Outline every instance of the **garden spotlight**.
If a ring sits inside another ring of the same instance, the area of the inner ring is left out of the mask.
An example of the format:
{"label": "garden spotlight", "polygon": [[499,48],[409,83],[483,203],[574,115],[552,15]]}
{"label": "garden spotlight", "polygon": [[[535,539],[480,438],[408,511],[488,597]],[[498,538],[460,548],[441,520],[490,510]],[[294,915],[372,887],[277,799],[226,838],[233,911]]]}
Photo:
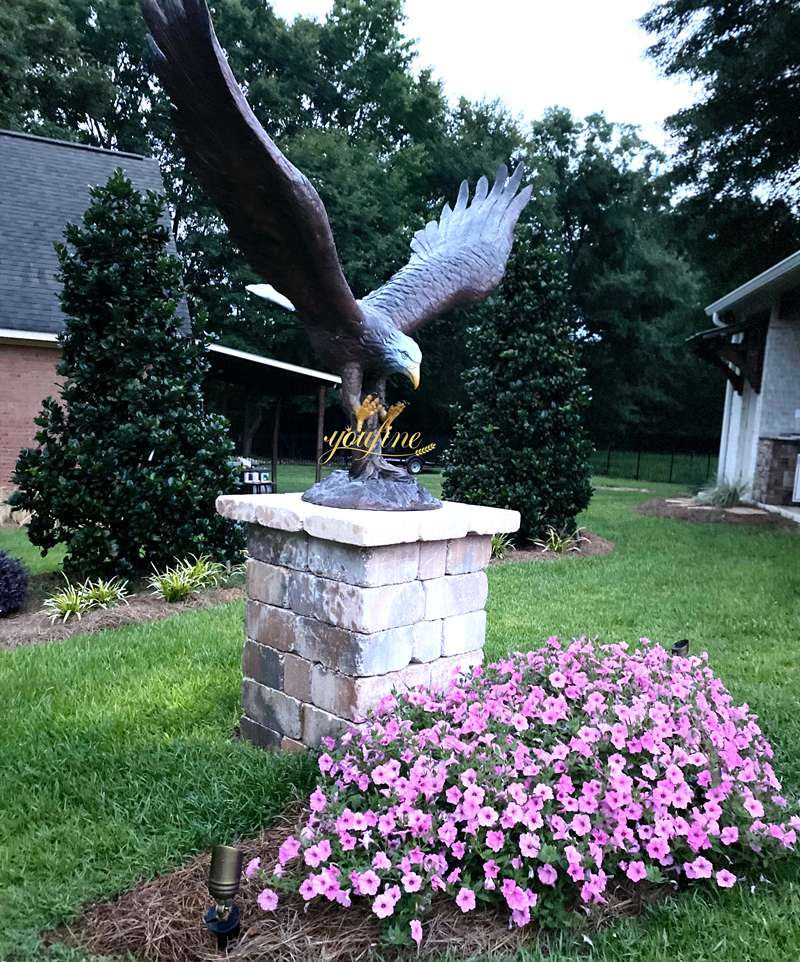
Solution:
{"label": "garden spotlight", "polygon": [[215,903],[206,913],[204,919],[207,928],[216,935],[219,950],[224,951],[228,943],[238,937],[240,928],[240,911],[234,900],[239,890],[243,859],[242,852],[237,848],[225,845],[216,845],[212,850],[208,881],[208,890]]}
{"label": "garden spotlight", "polygon": [[688,657],[689,651],[689,639],[682,639],[677,641],[672,645],[671,652],[672,656]]}

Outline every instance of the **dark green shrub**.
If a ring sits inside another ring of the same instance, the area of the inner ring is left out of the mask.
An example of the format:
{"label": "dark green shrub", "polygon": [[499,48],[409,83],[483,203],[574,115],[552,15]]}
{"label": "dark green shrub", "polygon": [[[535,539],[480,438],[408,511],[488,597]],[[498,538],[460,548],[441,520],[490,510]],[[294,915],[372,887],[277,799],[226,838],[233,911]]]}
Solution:
{"label": "dark green shrub", "polygon": [[168,253],[163,200],[155,193],[140,194],[119,169],[104,186],[94,189],[82,224],[66,227],[66,244],[57,244],[66,328],[60,338],[62,357],[57,371],[63,381],[62,402],[47,398],[37,419],[39,448],[22,452],[16,466],[14,505],[34,512],[28,537],[45,551],[61,541],[68,547],[63,569],[72,577],[142,574],[179,556],[206,553],[225,560],[239,547],[240,533],[215,513],[215,497],[235,486],[229,460],[233,452],[225,420],[206,411],[200,383],[207,368],[205,343],[189,331],[184,331],[177,308],[182,295],[180,261]]}
{"label": "dark green shrub", "polygon": [[478,313],[479,322],[468,330],[468,349],[474,365],[464,375],[469,400],[459,415],[453,441],[447,453],[443,493],[447,499],[518,509],[523,517],[520,534],[523,539],[534,538],[551,526],[558,530],[574,529],[576,516],[589,502],[591,495],[589,459],[592,450],[583,426],[583,417],[590,397],[576,353],[575,323],[570,320],[565,278],[558,255],[529,224],[519,228],[504,282],[497,295],[485,303]]}
{"label": "dark green shrub", "polygon": [[11,557],[6,552],[0,551],[0,617],[17,611],[23,606],[27,592],[28,584],[28,575],[26,569],[20,561]]}

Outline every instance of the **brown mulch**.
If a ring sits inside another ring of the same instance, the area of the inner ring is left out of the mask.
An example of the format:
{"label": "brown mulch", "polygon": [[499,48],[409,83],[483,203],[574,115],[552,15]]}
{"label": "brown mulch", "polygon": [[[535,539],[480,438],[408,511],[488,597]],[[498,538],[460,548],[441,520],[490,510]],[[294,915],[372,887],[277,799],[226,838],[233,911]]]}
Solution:
{"label": "brown mulch", "polygon": [[[739,513],[726,508],[711,506],[705,506],[683,499],[683,503],[669,503],[669,499],[652,498],[632,506],[634,511],[645,516],[683,520],[698,523],[720,523],[751,526],[768,526],[782,528],[788,530],[798,530],[799,526],[777,514],[757,509],[752,513]],[[750,509],[749,505],[734,506]]]}
{"label": "brown mulch", "polygon": [[528,544],[510,551],[501,559],[494,558],[489,564],[497,565],[528,561],[549,561],[566,558],[576,558],[609,555],[615,548],[614,543],[586,529],[582,529],[582,534],[585,539],[575,551],[568,551],[559,553],[545,550]]}
{"label": "brown mulch", "polygon": [[182,602],[168,602],[147,592],[129,595],[128,602],[108,609],[95,609],[84,613],[79,620],[73,616],[68,621],[51,623],[49,616],[42,609],[41,604],[45,597],[64,585],[63,578],[57,575],[47,575],[31,579],[30,598],[27,609],[0,619],[0,650],[9,650],[23,646],[44,644],[65,639],[76,634],[94,633],[107,629],[157,620],[190,610],[203,608],[243,598],[244,593],[241,587],[218,588],[206,590]]}
{"label": "brown mulch", "polygon": [[[431,916],[424,924],[424,939],[419,953],[412,947],[401,949],[379,944],[379,929],[366,901],[357,903],[346,911],[336,905],[307,904],[298,896],[281,895],[278,910],[266,914],[257,908],[256,897],[261,886],[256,880],[243,877],[238,902],[242,915],[241,937],[228,950],[227,958],[244,962],[365,962],[376,955],[383,959],[403,957],[440,958],[457,945],[459,956],[495,958],[511,955],[543,937],[533,927],[509,929],[507,914],[484,911],[462,914],[451,901],[437,903]],[[148,962],[210,962],[222,958],[201,919],[211,903],[206,886],[210,856],[206,852],[177,869],[107,901],[89,905],[75,925],[45,935],[49,944],[64,942],[98,955],[121,955],[129,953]],[[607,903],[588,920],[590,932],[620,917],[639,915],[647,906],[671,896],[671,888],[659,885],[643,892],[629,892],[620,887],[609,894]],[[273,828],[240,844],[246,862],[258,854],[266,867],[276,862],[278,848],[287,836],[297,831],[307,814],[297,807],[285,815]]]}

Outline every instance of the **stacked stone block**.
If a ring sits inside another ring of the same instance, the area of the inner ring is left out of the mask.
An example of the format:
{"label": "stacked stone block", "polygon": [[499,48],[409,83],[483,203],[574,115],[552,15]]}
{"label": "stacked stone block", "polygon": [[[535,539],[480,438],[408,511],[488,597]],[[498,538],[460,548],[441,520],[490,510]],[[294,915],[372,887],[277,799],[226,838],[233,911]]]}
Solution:
{"label": "stacked stone block", "polygon": [[[227,496],[218,500],[220,513],[248,522],[246,640],[243,655],[241,736],[267,749],[297,750],[318,745],[321,738],[362,720],[384,695],[418,686],[444,687],[458,670],[481,663],[486,624],[487,567],[491,551],[491,528],[517,530],[517,512],[470,508],[447,504],[441,512],[414,513],[403,530],[397,527],[398,514],[340,511],[302,504],[297,496],[255,496]],[[475,512],[491,512],[476,523]]]}

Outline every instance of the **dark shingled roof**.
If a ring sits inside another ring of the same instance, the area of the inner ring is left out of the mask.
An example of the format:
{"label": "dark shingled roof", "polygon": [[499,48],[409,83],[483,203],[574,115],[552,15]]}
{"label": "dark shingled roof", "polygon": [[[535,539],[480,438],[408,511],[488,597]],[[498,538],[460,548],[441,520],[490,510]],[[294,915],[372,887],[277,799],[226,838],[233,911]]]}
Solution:
{"label": "dark shingled roof", "polygon": [[137,188],[164,192],[161,172],[155,159],[9,131],[0,130],[0,328],[27,331],[59,333],[65,325],[58,298],[59,286],[56,280],[57,261],[53,242],[62,239],[65,224],[80,221],[89,201],[89,187],[105,183],[116,167],[122,167]]}

